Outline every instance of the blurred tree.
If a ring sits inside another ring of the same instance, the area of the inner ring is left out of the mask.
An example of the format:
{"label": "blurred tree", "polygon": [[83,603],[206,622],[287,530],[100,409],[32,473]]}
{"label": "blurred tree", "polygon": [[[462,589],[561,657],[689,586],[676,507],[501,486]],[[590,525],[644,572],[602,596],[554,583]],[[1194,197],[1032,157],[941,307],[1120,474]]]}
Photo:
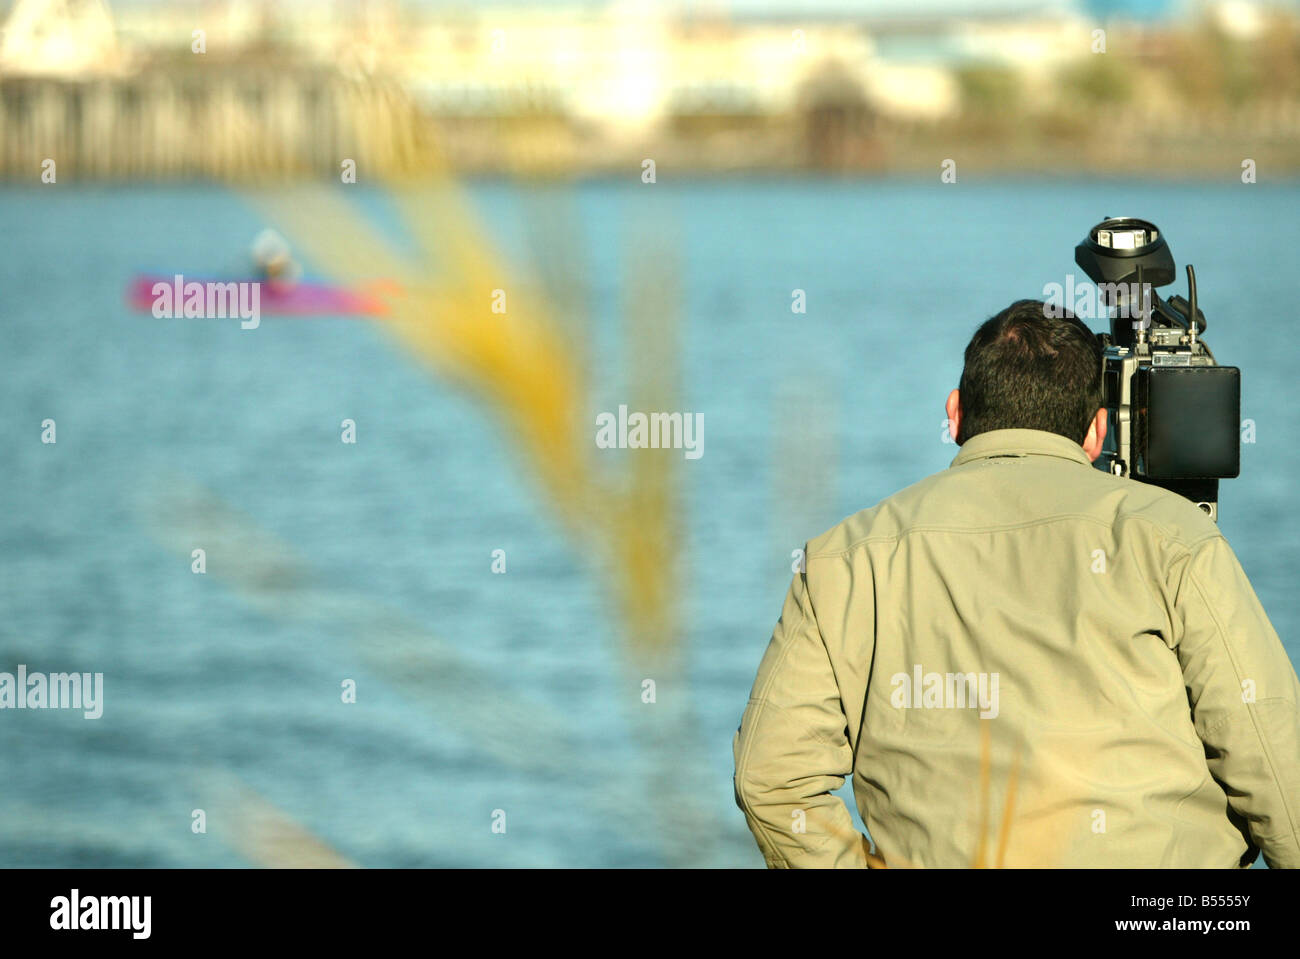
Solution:
{"label": "blurred tree", "polygon": [[1102,55],[1093,55],[1064,69],[1060,77],[1061,92],[1067,102],[1090,106],[1112,106],[1129,102],[1133,98],[1132,63],[1113,53]]}
{"label": "blurred tree", "polygon": [[1164,62],[1174,91],[1191,107],[1198,108],[1222,102],[1225,86],[1225,39],[1210,23],[1202,23],[1192,30],[1178,33],[1173,39]]}
{"label": "blurred tree", "polygon": [[979,64],[961,66],[955,73],[961,97],[963,113],[981,115],[1006,115],[1015,113],[1020,107],[1023,100],[1019,76],[1009,67]]}
{"label": "blurred tree", "polygon": [[1258,65],[1263,84],[1262,95],[1270,99],[1294,99],[1300,92],[1300,30],[1295,19],[1278,15],[1273,18],[1259,41],[1254,60]]}

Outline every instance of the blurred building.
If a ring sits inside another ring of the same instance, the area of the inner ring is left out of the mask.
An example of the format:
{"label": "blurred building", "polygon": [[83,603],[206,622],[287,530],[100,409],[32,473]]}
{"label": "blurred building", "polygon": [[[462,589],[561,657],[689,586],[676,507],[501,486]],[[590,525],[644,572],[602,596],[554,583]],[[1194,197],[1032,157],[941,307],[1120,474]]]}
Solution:
{"label": "blurred building", "polygon": [[3,37],[0,41],[0,74],[72,78],[119,74],[126,67],[126,58],[118,43],[115,25],[104,0],[17,0],[4,23]]}
{"label": "blurred building", "polygon": [[[670,159],[680,168],[887,169],[932,160],[926,138],[957,130],[976,149],[983,138],[1005,138],[1011,117],[1039,140],[1026,155],[1059,145],[1062,163],[1077,155],[1067,141],[1087,136],[1081,125],[1096,109],[1129,110],[1139,87],[1151,122],[1254,124],[1251,112],[1227,108],[1234,95],[1268,101],[1266,124],[1278,136],[1288,135],[1296,91],[1285,83],[1251,91],[1252,62],[1289,77],[1297,56],[1296,21],[1281,8],[1254,0],[1218,0],[1197,21],[1169,21],[1174,6],[1162,0],[1120,6],[1107,0],[1026,0],[978,5],[965,15],[892,2],[742,16],[640,3],[448,7],[384,0],[272,3],[259,0],[200,0],[111,6],[104,0],[17,0],[9,11],[0,48],[0,173],[28,177],[40,158],[57,156],[88,175],[141,176],[333,175],[344,157],[367,163],[370,172],[418,172],[432,144],[461,168],[621,169],[649,154]],[[1095,52],[1093,31],[1103,25],[1110,36],[1104,57]],[[1011,153],[990,139],[987,162]],[[1267,44],[1269,60],[1253,58],[1248,47]]]}

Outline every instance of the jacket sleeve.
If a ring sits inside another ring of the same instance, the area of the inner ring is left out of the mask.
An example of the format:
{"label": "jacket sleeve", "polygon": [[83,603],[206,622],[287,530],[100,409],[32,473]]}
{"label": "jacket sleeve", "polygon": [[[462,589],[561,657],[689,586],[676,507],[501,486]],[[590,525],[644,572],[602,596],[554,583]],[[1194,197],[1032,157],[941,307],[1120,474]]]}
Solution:
{"label": "jacket sleeve", "polygon": [[1289,658],[1229,544],[1220,534],[1196,544],[1183,566],[1176,594],[1175,641],[1197,733],[1203,744],[1210,772],[1225,790],[1231,810],[1239,816],[1271,868],[1300,868],[1300,861],[1300,684]]}
{"label": "jacket sleeve", "polygon": [[735,796],[769,868],[867,867],[867,839],[855,829],[845,803],[833,793],[852,772],[853,757],[843,708],[833,670],[808,594],[807,574],[797,573],[785,601],[782,614],[760,664],[752,692],[733,741]]}

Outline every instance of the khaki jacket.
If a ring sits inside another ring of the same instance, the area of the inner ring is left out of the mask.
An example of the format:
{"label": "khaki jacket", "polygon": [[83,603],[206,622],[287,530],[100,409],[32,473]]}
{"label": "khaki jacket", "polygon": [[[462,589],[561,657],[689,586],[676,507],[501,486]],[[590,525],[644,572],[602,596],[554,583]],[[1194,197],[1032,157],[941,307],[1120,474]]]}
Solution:
{"label": "khaki jacket", "polygon": [[[1220,530],[1195,505],[1174,493],[1095,470],[1080,445],[1054,433],[1018,429],[986,432],[966,441],[950,467],[849,518],[806,546],[806,572],[796,573],[734,739],[735,796],[769,866],[1133,866],[1234,867],[1251,863],[1260,850],[1271,867],[1300,867],[1300,681],[1251,586]],[[875,845],[873,853],[834,791],[851,775],[858,810]]]}

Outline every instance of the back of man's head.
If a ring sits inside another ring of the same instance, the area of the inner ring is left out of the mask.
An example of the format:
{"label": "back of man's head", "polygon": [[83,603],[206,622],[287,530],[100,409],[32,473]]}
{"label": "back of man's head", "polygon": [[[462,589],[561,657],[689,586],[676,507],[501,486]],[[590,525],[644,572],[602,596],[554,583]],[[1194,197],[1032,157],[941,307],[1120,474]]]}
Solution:
{"label": "back of man's head", "polygon": [[1018,428],[1054,432],[1081,444],[1087,437],[1089,426],[1102,403],[1102,348],[1097,336],[1067,310],[1062,317],[1049,316],[1043,301],[1019,300],[981,325],[966,348],[964,367],[959,386],[961,416],[958,425],[958,444],[990,430]]}

